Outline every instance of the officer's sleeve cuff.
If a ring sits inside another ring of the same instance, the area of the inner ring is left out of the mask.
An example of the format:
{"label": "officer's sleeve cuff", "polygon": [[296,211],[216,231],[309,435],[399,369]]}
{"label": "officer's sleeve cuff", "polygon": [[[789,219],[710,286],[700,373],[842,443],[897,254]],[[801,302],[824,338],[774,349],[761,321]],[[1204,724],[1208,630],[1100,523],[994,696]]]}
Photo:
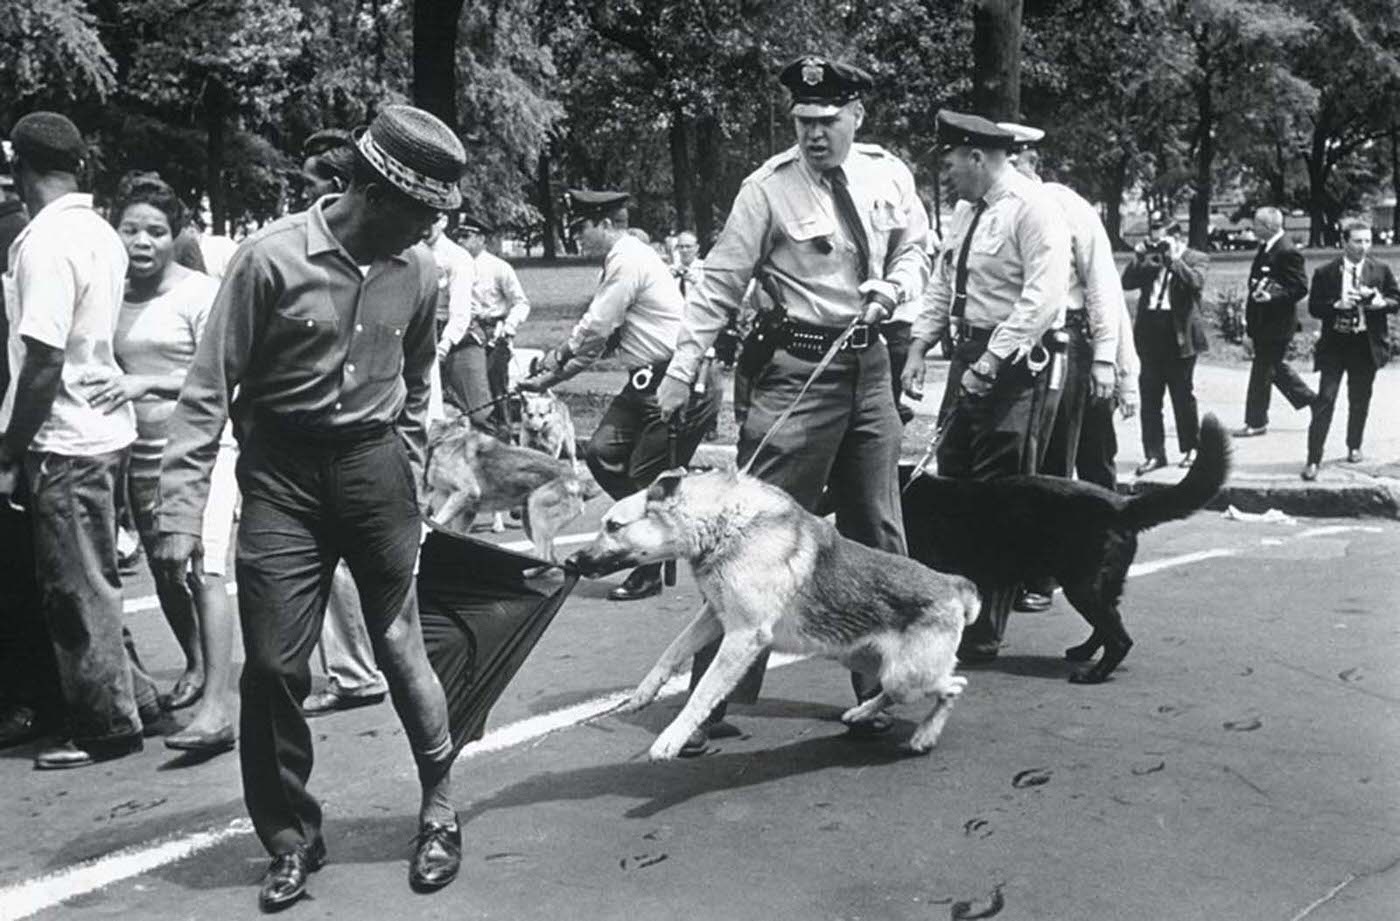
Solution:
{"label": "officer's sleeve cuff", "polygon": [[1117,342],[1095,342],[1093,352],[1093,361],[1100,362],[1116,363],[1117,351]]}
{"label": "officer's sleeve cuff", "polygon": [[667,368],[666,376],[688,386],[692,384],[696,376],[701,355],[684,355],[678,352],[673,357]]}

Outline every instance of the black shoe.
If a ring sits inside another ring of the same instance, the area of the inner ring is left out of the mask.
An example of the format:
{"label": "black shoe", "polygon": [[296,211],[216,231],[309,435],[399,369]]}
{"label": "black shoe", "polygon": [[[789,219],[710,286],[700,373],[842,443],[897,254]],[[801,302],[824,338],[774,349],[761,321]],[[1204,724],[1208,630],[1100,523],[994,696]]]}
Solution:
{"label": "black shoe", "polygon": [[999,651],[999,642],[994,640],[985,641],[965,641],[959,646],[957,657],[960,663],[967,664],[978,664],[991,662],[997,658]]}
{"label": "black shoe", "polygon": [[611,591],[607,596],[609,600],[620,601],[638,600],[659,595],[662,591],[661,567],[657,565],[639,566],[629,575],[622,585]]}
{"label": "black shoe", "polygon": [[704,755],[708,749],[708,736],[705,728],[701,727],[692,732],[676,755],[681,758],[695,758]]}
{"label": "black shoe", "polygon": [[1347,463],[1355,464],[1362,462],[1364,458],[1362,453],[1359,448],[1348,449],[1348,454],[1346,459]]}
{"label": "black shoe", "polygon": [[211,756],[233,750],[236,744],[236,735],[232,725],[227,725],[214,733],[201,733],[185,730],[166,737],[164,743],[166,748],[175,751],[194,753],[200,755]]}
{"label": "black shoe", "polygon": [[410,865],[409,880],[411,888],[417,892],[424,893],[436,891],[450,884],[458,874],[461,862],[461,831],[459,821],[454,818],[453,825],[431,822],[420,827],[413,857]]}
{"label": "black shoe", "polygon": [[113,739],[78,742],[66,740],[41,751],[36,755],[34,764],[35,770],[57,770],[84,767],[143,751],[143,741],[140,735]]}
{"label": "black shoe", "polygon": [[1139,477],[1159,469],[1165,468],[1167,465],[1165,458],[1161,457],[1149,457],[1135,469],[1134,474]]}
{"label": "black shoe", "polygon": [[1197,456],[1196,452],[1193,448],[1185,453],[1178,465],[1181,468],[1190,468],[1195,462]]}
{"label": "black shoe", "polygon": [[1049,594],[1036,591],[1028,590],[1021,592],[1013,606],[1014,611],[1025,613],[1038,613],[1049,609],[1052,604],[1052,599]]}
{"label": "black shoe", "polygon": [[287,907],[302,898],[306,893],[306,884],[308,875],[322,868],[326,861],[326,850],[323,838],[319,838],[310,845],[298,845],[293,850],[275,856],[270,865],[259,893],[259,906],[265,912],[274,912]]}
{"label": "black shoe", "polygon": [[1267,434],[1268,429],[1267,425],[1258,427],[1254,427],[1246,425],[1241,428],[1234,431],[1233,434],[1235,438],[1245,438],[1262,436]]}
{"label": "black shoe", "polygon": [[1305,465],[1300,475],[1303,480],[1310,482],[1317,480],[1319,473],[1319,464],[1310,462]]}
{"label": "black shoe", "polygon": [[13,705],[0,713],[0,749],[28,742],[43,735],[45,731],[36,711],[31,707],[23,705]]}

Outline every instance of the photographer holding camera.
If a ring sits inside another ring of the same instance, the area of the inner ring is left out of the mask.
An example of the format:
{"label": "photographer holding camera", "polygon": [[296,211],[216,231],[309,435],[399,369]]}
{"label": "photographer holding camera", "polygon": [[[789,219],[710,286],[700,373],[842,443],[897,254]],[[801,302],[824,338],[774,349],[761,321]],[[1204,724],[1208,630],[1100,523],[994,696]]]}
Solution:
{"label": "photographer holding camera", "polygon": [[1164,390],[1171,394],[1182,467],[1189,467],[1194,459],[1199,431],[1199,415],[1193,387],[1196,357],[1208,349],[1208,340],[1199,311],[1209,255],[1188,248],[1176,223],[1164,226],[1156,214],[1149,227],[1149,241],[1136,245],[1134,260],[1123,270],[1122,285],[1125,290],[1140,290],[1133,335],[1140,360],[1141,424],[1145,460],[1134,470],[1138,477],[1166,466],[1163,402]]}
{"label": "photographer holding camera", "polygon": [[1372,228],[1365,220],[1353,219],[1343,224],[1343,254],[1318,269],[1313,276],[1308,303],[1309,314],[1322,320],[1321,334],[1315,350],[1315,367],[1321,376],[1309,426],[1307,462],[1300,476],[1306,481],[1316,480],[1343,373],[1347,376],[1349,410],[1347,431],[1348,463],[1357,463],[1362,459],[1361,446],[1376,371],[1388,361],[1389,353],[1387,314],[1400,310],[1400,291],[1390,267],[1368,256],[1372,243]]}

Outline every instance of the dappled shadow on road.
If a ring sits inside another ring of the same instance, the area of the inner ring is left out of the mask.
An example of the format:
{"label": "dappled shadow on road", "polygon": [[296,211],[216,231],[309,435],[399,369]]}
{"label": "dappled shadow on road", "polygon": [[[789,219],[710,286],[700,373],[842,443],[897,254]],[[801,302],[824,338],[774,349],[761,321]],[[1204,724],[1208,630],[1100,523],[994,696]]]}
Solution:
{"label": "dappled shadow on road", "polygon": [[137,821],[135,817],[146,811],[155,812],[168,803],[166,797],[153,791],[148,798],[140,797],[115,804],[99,821],[99,827],[78,835],[56,850],[46,862],[46,870],[60,870],[85,861],[109,855],[115,851],[139,845],[148,845],[161,839],[181,836],[192,830],[226,829],[232,820],[246,815],[241,799],[233,799],[213,805],[173,812],[161,812],[145,821]]}

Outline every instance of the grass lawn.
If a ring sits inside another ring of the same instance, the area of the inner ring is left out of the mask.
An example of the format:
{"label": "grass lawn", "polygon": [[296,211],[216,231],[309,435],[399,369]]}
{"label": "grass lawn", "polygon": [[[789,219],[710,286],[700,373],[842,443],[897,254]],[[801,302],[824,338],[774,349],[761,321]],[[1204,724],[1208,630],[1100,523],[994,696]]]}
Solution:
{"label": "grass lawn", "polygon": [[[552,265],[533,262],[518,267],[518,274],[532,305],[531,317],[522,327],[516,340],[519,347],[545,349],[564,342],[577,319],[583,314],[600,278],[601,263],[567,258]],[[1246,347],[1223,340],[1214,322],[1214,305],[1221,297],[1239,297],[1244,291],[1253,255],[1253,251],[1213,254],[1206,285],[1207,325],[1211,338],[1211,351],[1203,360],[1216,364],[1241,364],[1249,361]],[[608,402],[622,385],[621,367],[615,360],[602,360],[586,374],[558,388],[561,395],[569,405],[582,438],[593,431]],[[920,452],[931,435],[929,421],[919,417],[905,429],[905,452]],[[737,437],[737,429],[728,406],[721,415],[717,442],[733,444]],[[1336,251],[1320,250],[1304,253],[1308,274],[1337,255]],[[1400,248],[1378,249],[1372,254],[1400,270]],[[1315,335],[1319,323],[1299,307],[1305,336]],[[1131,254],[1118,254],[1119,269],[1131,259]]]}

